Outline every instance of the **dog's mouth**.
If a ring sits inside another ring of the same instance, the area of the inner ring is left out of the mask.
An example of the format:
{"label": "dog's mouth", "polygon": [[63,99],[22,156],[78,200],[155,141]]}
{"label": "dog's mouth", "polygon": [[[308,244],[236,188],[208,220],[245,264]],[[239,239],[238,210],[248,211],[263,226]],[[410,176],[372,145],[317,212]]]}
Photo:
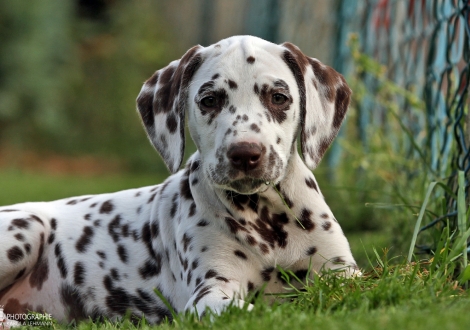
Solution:
{"label": "dog's mouth", "polygon": [[207,176],[215,187],[225,190],[229,190],[244,195],[259,193],[266,191],[270,186],[280,181],[282,172],[281,171],[282,169],[280,165],[274,164],[270,167],[266,164],[250,171],[243,171],[234,168],[228,164],[223,163],[219,163],[213,167],[209,165],[207,173]]}
{"label": "dog's mouth", "polygon": [[248,177],[232,181],[226,185],[228,189],[240,194],[245,194],[243,195],[258,193],[263,191],[267,189],[271,182],[266,180],[260,179],[256,179]]}

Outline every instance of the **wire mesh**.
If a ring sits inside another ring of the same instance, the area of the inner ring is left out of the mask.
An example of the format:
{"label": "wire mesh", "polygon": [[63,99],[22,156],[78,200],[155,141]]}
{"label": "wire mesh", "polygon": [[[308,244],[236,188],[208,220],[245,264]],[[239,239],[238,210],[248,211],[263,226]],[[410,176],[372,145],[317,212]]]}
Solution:
{"label": "wire mesh", "polygon": [[[424,111],[416,111],[405,98],[397,99],[400,118],[412,134],[428,162],[428,166],[435,177],[447,178],[449,184],[457,192],[457,171],[464,171],[466,180],[465,184],[466,200],[469,201],[470,139],[469,89],[470,61],[470,1],[466,0],[354,0],[340,2],[338,22],[342,22],[338,34],[338,55],[334,65],[346,75],[351,68],[350,51],[346,46],[347,34],[354,30],[359,36],[361,51],[386,66],[389,79],[418,96],[424,101]],[[384,116],[377,108],[371,96],[364,99],[360,106],[359,117],[360,132],[365,132],[368,124],[387,125],[383,121]],[[429,228],[442,221],[451,220],[456,227],[456,202],[449,193],[446,197],[447,207],[447,214],[434,219],[421,230]],[[373,96],[376,88],[374,78],[366,75],[364,79]],[[410,157],[416,157],[411,144],[403,151]],[[367,149],[366,134],[359,135]],[[430,247],[423,247],[423,252],[429,252]]]}

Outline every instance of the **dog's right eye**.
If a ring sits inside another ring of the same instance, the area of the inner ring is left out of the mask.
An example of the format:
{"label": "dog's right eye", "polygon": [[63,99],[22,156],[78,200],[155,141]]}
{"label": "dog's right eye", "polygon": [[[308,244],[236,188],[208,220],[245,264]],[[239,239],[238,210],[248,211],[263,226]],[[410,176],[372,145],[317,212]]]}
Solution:
{"label": "dog's right eye", "polygon": [[283,105],[288,99],[285,95],[278,93],[277,93],[272,96],[272,103],[278,105]]}
{"label": "dog's right eye", "polygon": [[203,98],[201,101],[201,103],[204,107],[209,108],[213,108],[217,106],[216,98],[212,96],[210,96]]}

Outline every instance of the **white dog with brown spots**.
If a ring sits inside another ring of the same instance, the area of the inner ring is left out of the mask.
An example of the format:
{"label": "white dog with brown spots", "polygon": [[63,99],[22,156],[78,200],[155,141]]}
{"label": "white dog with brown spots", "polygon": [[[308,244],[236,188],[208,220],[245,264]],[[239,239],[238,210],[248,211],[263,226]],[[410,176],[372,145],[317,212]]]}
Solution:
{"label": "white dog with brown spots", "polygon": [[[265,286],[265,293],[282,292],[286,289],[277,267],[292,271],[300,278],[329,269],[340,269],[348,276],[358,271],[346,238],[322,195],[312,172],[337,134],[347,110],[351,92],[342,76],[317,60],[306,56],[295,46],[289,43],[277,45],[252,36],[235,36],[208,47],[194,46],[179,60],[158,71],[146,81],[137,99],[138,110],[149,138],[173,174],[163,184],[109,194],[84,196],[49,202],[23,203],[0,208],[0,301],[6,315],[28,311],[47,312],[62,321],[92,317],[118,318],[128,312],[138,317],[144,315],[152,323],[172,315],[153,290],[158,289],[177,312],[189,310],[202,314],[207,307],[220,313],[231,301],[243,306],[246,295]],[[188,161],[186,167],[179,171],[183,159],[185,116],[188,117],[189,130],[198,150]],[[303,158],[299,155],[297,145],[298,136]]]}

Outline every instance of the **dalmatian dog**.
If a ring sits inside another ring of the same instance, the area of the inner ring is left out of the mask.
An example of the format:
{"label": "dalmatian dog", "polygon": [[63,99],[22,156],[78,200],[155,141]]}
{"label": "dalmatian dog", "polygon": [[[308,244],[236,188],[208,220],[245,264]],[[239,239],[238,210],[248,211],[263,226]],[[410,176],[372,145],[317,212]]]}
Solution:
{"label": "dalmatian dog", "polygon": [[[351,91],[342,76],[331,68],[305,55],[290,42],[277,45],[252,36],[234,36],[207,47],[194,46],[180,59],[157,71],[145,82],[137,99],[137,108],[149,139],[173,174],[163,184],[107,194],[82,196],[50,202],[23,203],[0,208],[0,302],[6,316],[31,311],[48,313],[60,321],[107,318],[114,320],[128,313],[139,318],[143,315],[153,324],[171,316],[169,305],[176,312],[191,311],[201,316],[208,309],[220,314],[229,304],[252,307],[245,297],[263,288],[265,293],[283,292],[287,288],[279,269],[291,271],[300,279],[332,269],[347,276],[359,273],[347,240],[325,200],[311,171],[317,166],[339,129],[348,107]],[[191,136],[198,149],[180,171],[185,143],[185,116]]]}

